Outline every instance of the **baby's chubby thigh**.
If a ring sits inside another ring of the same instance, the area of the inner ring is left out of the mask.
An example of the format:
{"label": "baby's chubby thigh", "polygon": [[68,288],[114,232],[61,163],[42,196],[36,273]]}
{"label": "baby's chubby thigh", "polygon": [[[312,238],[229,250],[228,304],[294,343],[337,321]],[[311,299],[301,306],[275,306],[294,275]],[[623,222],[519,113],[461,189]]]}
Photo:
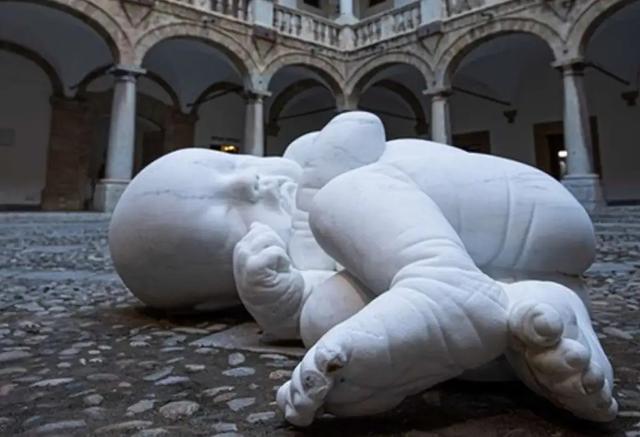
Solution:
{"label": "baby's chubby thigh", "polygon": [[334,259],[376,295],[388,290],[396,274],[405,266],[430,256],[431,249],[439,251],[430,245],[430,241],[446,241],[447,248],[460,246],[458,236],[431,199],[403,172],[391,166],[380,164],[373,164],[343,174],[332,180],[315,195],[309,217],[309,224],[314,236],[325,252]]}

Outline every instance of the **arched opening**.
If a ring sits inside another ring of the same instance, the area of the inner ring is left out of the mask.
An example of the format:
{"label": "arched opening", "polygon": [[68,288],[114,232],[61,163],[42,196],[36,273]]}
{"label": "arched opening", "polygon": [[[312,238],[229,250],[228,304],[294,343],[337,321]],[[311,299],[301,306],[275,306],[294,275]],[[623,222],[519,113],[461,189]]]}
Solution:
{"label": "arched opening", "polygon": [[640,151],[636,142],[640,135],[640,108],[639,104],[640,80],[640,49],[636,46],[640,36],[640,1],[631,3],[626,2],[624,7],[613,7],[594,20],[593,25],[586,33],[586,38],[582,43],[585,49],[586,71],[586,89],[591,115],[598,120],[599,148],[600,154],[602,187],[607,202],[616,204],[637,203],[640,199],[640,174],[637,163],[640,162]]}
{"label": "arched opening", "polygon": [[331,89],[337,88],[337,84],[328,84],[325,79],[315,71],[305,66],[292,65],[279,69],[271,81],[269,88],[271,96],[266,103],[267,122],[266,129],[266,142],[265,155],[278,156],[283,154],[287,146],[298,137],[308,132],[320,130],[337,113],[335,96]]}
{"label": "arched opening", "polygon": [[[86,109],[81,101],[75,98],[78,83],[88,74],[100,66],[111,65],[119,59],[117,48],[108,31],[90,17],[78,11],[28,2],[0,2],[0,40],[5,41],[5,50],[0,49],[3,67],[0,73],[0,104],[4,109],[0,137],[0,171],[1,179],[0,204],[18,208],[69,209],[74,210],[86,208],[90,194],[88,174],[90,147],[90,132],[86,125]],[[6,50],[9,45],[20,47],[34,59],[42,59],[37,64]],[[29,31],[25,31],[24,23],[29,23]],[[48,77],[57,77],[52,85]]]}
{"label": "arched opening", "polygon": [[[175,113],[179,111],[175,94],[164,82],[157,83],[153,74],[148,75],[138,78],[134,148],[134,159],[133,170],[135,175],[147,165],[172,149],[167,143],[170,138],[168,134],[173,127]],[[98,76],[84,85],[82,92],[82,98],[87,109],[87,123],[90,127],[91,135],[91,145],[89,157],[89,170],[88,174],[91,185],[95,190],[96,183],[105,178],[105,172],[113,96],[113,77],[106,73],[102,76]]]}
{"label": "arched opening", "polygon": [[384,122],[387,139],[428,137],[428,128],[427,113],[424,106],[423,92],[426,87],[425,78],[418,69],[411,65],[402,63],[393,63],[380,66],[363,75],[354,87],[354,94],[359,96],[358,108],[376,114]]}
{"label": "arched opening", "polygon": [[470,151],[498,155],[537,166],[559,178],[563,175],[564,148],[562,122],[563,116],[562,77],[552,67],[554,56],[550,47],[542,38],[529,33],[519,32],[495,35],[491,38],[464,48],[451,60],[449,74],[452,94],[450,98],[452,144]]}
{"label": "arched opening", "polygon": [[15,51],[0,48],[0,121],[0,208],[37,207],[40,202],[41,192],[45,185],[46,163],[46,150],[48,146],[51,112],[50,100],[53,93],[54,86],[49,76],[37,63]]}
{"label": "arched opening", "polygon": [[174,116],[168,129],[175,133],[166,143],[164,153],[180,148],[194,146],[212,148],[216,148],[223,144],[231,144],[240,147],[242,143],[244,124],[244,100],[238,92],[225,93],[220,84],[228,85],[235,90],[242,89],[244,73],[238,69],[237,63],[231,60],[221,48],[196,38],[175,36],[159,42],[148,50],[144,57],[142,66],[163,80],[175,93],[180,103],[180,109],[174,112]]}

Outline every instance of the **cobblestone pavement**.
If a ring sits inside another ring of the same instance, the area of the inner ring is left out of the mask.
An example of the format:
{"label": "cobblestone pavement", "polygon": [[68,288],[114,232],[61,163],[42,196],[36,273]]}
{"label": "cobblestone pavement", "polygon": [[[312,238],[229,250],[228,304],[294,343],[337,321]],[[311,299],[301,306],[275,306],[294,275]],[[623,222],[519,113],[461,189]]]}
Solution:
{"label": "cobblestone pavement", "polygon": [[385,436],[573,436],[583,435],[640,436],[640,208],[610,208],[595,218],[599,243],[598,260],[587,276],[593,291],[593,309],[596,327],[615,367],[621,415],[613,424],[597,425],[582,422],[557,411],[516,382],[496,384],[449,382],[407,401],[394,411],[374,418],[341,420],[326,418],[303,432],[287,425],[274,404],[274,390],[288,377],[297,360],[280,354],[234,351],[191,344],[198,339],[250,320],[242,310],[196,317],[171,316],[147,310],[128,293],[114,273],[106,243],[107,216],[95,214],[0,214],[0,435],[39,435],[232,436],[236,435]]}

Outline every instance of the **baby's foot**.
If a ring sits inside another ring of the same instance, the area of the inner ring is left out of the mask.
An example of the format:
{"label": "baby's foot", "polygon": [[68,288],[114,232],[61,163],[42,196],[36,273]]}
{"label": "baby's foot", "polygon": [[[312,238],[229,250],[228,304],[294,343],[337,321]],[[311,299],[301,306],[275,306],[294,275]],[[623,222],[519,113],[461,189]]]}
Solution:
{"label": "baby's foot", "polygon": [[323,343],[319,343],[308,351],[301,363],[295,369],[290,380],[280,387],[277,394],[277,404],[284,414],[287,421],[298,426],[308,426],[314,421],[315,417],[321,413],[327,395],[335,383],[336,371],[344,367],[348,359],[344,351],[329,348]]}
{"label": "baby's foot", "polygon": [[298,338],[299,318],[305,287],[304,280],[299,271],[292,268],[290,259],[286,252],[284,243],[273,229],[261,223],[253,223],[247,235],[237,243],[234,252],[234,275],[239,295],[246,308],[265,332],[272,338],[291,339]]}
{"label": "baby's foot", "polygon": [[504,286],[511,300],[509,320],[510,344],[506,355],[517,374],[529,388],[583,419],[602,422],[613,420],[617,413],[617,404],[612,395],[613,377],[611,366],[600,345],[582,301],[569,290],[555,283],[527,281]]}

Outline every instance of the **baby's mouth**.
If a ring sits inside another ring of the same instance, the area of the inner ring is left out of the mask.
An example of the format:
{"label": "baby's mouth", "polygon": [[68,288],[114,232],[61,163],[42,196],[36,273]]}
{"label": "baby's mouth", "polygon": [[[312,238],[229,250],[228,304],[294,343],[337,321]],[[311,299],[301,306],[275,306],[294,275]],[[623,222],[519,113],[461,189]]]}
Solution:
{"label": "baby's mouth", "polygon": [[279,189],[279,197],[280,205],[281,209],[288,213],[288,214],[292,214],[295,208],[295,199],[296,189],[297,185],[293,182],[287,181],[282,183]]}

